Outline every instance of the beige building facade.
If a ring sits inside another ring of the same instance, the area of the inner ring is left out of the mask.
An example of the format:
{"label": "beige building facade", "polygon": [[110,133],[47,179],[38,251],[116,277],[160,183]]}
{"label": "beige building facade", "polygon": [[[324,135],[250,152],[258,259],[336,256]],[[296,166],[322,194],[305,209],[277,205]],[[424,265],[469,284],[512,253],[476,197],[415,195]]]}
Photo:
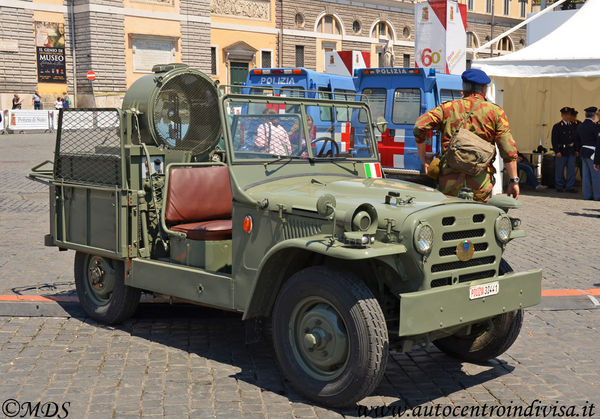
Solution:
{"label": "beige building facade", "polygon": [[[371,66],[381,66],[384,45],[392,43],[395,55],[394,66],[414,66],[414,2],[399,0],[363,0],[359,3],[345,0],[133,0],[1,0],[0,5],[0,109],[8,109],[13,93],[20,93],[25,108],[32,108],[32,94],[36,89],[43,96],[45,108],[52,107],[54,99],[65,91],[81,106],[118,106],[127,88],[140,77],[151,72],[153,63],[183,62],[208,73],[222,84],[236,84],[244,81],[251,68],[276,66],[305,67],[323,72],[325,52],[336,50],[357,50],[371,52]],[[468,56],[470,60],[474,49],[521,22],[531,10],[533,0],[461,0],[468,8]],[[520,28],[484,51],[482,56],[507,53],[525,46],[525,28]],[[41,46],[58,46],[63,55],[63,67],[41,69],[39,50]],[[85,77],[88,71],[96,72],[96,80],[92,83]],[[40,77],[42,70],[48,75]]]}
{"label": "beige building facade", "polygon": [[[127,88],[138,78],[150,73],[154,64],[160,62],[185,62],[206,72],[210,72],[210,0],[35,0],[31,1],[3,0],[0,4],[0,109],[10,109],[13,93],[19,94],[23,100],[23,109],[33,108],[32,95],[37,89],[41,95],[44,109],[52,109],[55,98],[67,91],[77,106],[119,106]],[[48,57],[40,52],[40,48],[49,48],[54,52],[53,61],[61,61],[62,65],[54,66],[45,61]],[[90,70],[97,74],[93,83],[85,77]]]}

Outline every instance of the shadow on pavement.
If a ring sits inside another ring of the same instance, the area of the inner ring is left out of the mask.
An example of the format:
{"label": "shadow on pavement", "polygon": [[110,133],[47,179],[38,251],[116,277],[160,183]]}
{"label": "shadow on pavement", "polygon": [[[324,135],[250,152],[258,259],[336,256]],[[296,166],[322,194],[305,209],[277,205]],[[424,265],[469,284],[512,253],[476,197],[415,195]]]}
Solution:
{"label": "shadow on pavement", "polygon": [[[154,343],[192,353],[207,360],[208,366],[216,369],[215,376],[220,368],[235,370],[227,376],[275,394],[262,393],[267,409],[269,400],[282,396],[292,402],[312,404],[291,388],[279,371],[270,339],[254,344],[245,344],[246,327],[239,314],[187,304],[141,304],[135,316],[123,324],[115,326],[102,325],[83,315],[78,303],[58,303],[74,317],[96,327],[121,330]],[[390,352],[385,377],[372,395],[358,404],[375,408],[383,403],[381,397],[398,399],[390,405],[397,409],[420,406],[462,390],[485,383],[512,372],[514,367],[501,360],[495,359],[480,365],[470,365],[469,370],[480,371],[475,374],[466,374],[462,362],[449,357],[433,347],[431,349],[419,348],[405,354]],[[350,409],[331,410],[347,416],[359,416],[358,407]]]}
{"label": "shadow on pavement", "polygon": [[576,212],[565,212],[566,215],[574,216],[578,216],[592,218],[600,218],[600,214],[595,214]]}

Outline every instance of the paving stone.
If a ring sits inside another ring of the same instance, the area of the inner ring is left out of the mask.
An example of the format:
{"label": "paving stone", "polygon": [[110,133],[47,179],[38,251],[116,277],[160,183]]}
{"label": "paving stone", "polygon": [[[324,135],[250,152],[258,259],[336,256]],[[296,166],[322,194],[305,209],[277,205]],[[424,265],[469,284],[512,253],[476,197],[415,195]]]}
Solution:
{"label": "paving stone", "polygon": [[[207,309],[192,308],[194,315],[180,314],[174,309],[159,317],[147,309],[122,325],[106,327],[80,314],[63,317],[0,317],[0,396],[72,402],[71,417],[128,417],[257,418],[312,417],[325,418],[358,417],[357,409],[337,410],[314,406],[289,389],[279,370],[270,345],[245,345],[243,327],[239,317]],[[514,345],[496,360],[480,365],[458,362],[433,347],[416,349],[407,354],[391,353],[383,382],[372,395],[359,402],[363,406],[474,406],[528,406],[537,399],[551,406],[559,402],[579,406],[599,405],[600,383],[600,311],[576,304],[561,310],[532,309],[526,311],[522,331]],[[46,187],[24,179],[30,167],[52,155],[54,143],[51,135],[21,136],[0,137],[0,174],[3,178],[3,187],[0,191],[0,229],[6,237],[11,237],[10,245],[0,245],[0,294],[74,296],[73,252],[62,252],[40,245],[48,229]],[[600,243],[597,239],[600,204],[546,192],[536,193],[523,188],[522,209],[511,211],[511,215],[521,218],[527,237],[509,243],[505,256],[516,271],[543,267],[543,288],[600,288],[600,269],[592,262],[600,252]],[[25,208],[19,202],[24,192],[34,194],[28,198],[34,204]],[[27,158],[15,152],[27,146]]]}

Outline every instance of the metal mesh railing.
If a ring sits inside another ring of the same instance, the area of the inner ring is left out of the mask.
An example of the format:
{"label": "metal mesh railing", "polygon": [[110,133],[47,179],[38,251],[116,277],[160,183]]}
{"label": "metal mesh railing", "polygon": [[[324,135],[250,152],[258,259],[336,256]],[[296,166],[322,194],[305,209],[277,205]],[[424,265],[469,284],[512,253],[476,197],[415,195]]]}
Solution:
{"label": "metal mesh railing", "polygon": [[118,109],[63,109],[59,121],[57,143],[54,168],[54,177],[61,180],[72,181],[104,186],[121,186],[122,182],[121,163],[121,117]]}

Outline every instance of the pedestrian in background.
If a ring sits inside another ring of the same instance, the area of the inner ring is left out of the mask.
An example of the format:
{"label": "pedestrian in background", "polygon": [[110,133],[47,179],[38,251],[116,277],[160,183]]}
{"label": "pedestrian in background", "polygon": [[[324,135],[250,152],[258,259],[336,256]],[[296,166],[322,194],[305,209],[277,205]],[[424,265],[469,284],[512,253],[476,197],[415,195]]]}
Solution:
{"label": "pedestrian in background", "polygon": [[41,98],[38,90],[36,90],[33,95],[32,100],[34,108],[34,110],[40,110],[42,109],[41,104]]}
{"label": "pedestrian in background", "polygon": [[63,104],[62,99],[61,97],[57,97],[56,102],[55,100],[54,105],[55,109],[59,110],[63,108]]}
{"label": "pedestrian in background", "polygon": [[13,110],[17,109],[21,109],[22,105],[22,99],[20,98],[18,94],[14,94],[14,96],[12,100],[12,108]]}
{"label": "pedestrian in background", "polygon": [[63,93],[63,100],[64,98],[63,104],[63,108],[68,108],[71,106],[71,102],[69,97],[66,91],[64,92]]}
{"label": "pedestrian in background", "polygon": [[[446,102],[420,116],[415,123],[413,130],[417,144],[418,154],[426,173],[429,169],[429,163],[426,159],[425,142],[432,131],[440,131],[442,136],[441,143],[442,153],[446,155],[451,140],[461,127],[470,131],[489,143],[497,145],[505,164],[506,172],[509,177],[508,195],[518,198],[519,194],[519,179],[517,175],[517,161],[518,153],[515,141],[512,136],[506,114],[500,106],[486,100],[487,85],[492,81],[484,71],[477,69],[469,69],[462,73],[463,87],[463,98]],[[474,176],[459,171],[450,167],[445,163],[441,165],[438,181],[440,191],[448,195],[457,196],[463,187],[468,187],[473,191],[474,199],[478,201],[487,202],[491,196],[495,180],[494,175],[493,159],[484,172]],[[444,161],[444,155],[440,161]]]}
{"label": "pedestrian in background", "polygon": [[534,188],[539,191],[543,191],[543,190],[547,189],[547,186],[539,184],[535,172],[536,166],[527,161],[524,155],[518,152],[517,167],[518,171],[522,170],[526,173],[526,183]]}
{"label": "pedestrian in background", "polygon": [[573,193],[577,191],[574,189],[575,179],[575,162],[576,158],[575,151],[575,138],[576,132],[573,128],[576,126],[571,123],[571,108],[567,107],[563,107],[560,111],[561,115],[561,120],[553,126],[551,138],[553,147],[555,154],[555,186],[557,191],[562,192],[565,188],[565,181],[564,172],[566,166],[566,191]]}
{"label": "pedestrian in background", "polygon": [[577,148],[582,160],[582,173],[581,171],[583,199],[590,200],[600,201],[600,171],[596,170],[594,166],[596,155],[600,154],[600,149],[596,148],[600,133],[600,125],[596,124],[596,120],[598,108],[593,106],[585,109],[585,113],[586,119],[578,127],[576,140]]}

